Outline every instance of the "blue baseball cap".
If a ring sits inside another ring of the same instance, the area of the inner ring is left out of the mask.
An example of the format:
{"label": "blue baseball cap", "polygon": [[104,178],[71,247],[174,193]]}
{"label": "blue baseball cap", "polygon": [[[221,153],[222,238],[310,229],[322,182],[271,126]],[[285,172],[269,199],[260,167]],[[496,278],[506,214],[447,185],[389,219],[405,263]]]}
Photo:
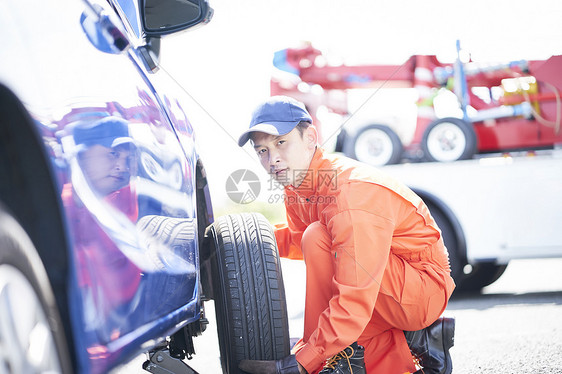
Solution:
{"label": "blue baseball cap", "polygon": [[128,123],[124,119],[117,117],[106,117],[102,119],[94,122],[82,123],[76,126],[73,130],[74,143],[78,146],[82,145],[88,147],[95,144],[99,144],[108,148],[113,148],[119,145],[129,143],[134,144],[134,140],[129,136]]}
{"label": "blue baseball cap", "polygon": [[301,121],[312,123],[312,119],[305,107],[304,104],[292,98],[285,96],[274,96],[258,106],[253,113],[249,129],[244,132],[239,138],[238,143],[241,148],[249,140],[252,132],[261,132],[272,135],[285,135],[294,129]]}

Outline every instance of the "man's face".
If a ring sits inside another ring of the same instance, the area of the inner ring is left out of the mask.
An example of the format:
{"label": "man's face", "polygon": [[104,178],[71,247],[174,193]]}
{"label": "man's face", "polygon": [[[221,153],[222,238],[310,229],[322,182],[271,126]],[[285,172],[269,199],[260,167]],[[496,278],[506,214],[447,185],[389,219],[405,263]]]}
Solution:
{"label": "man's face", "polygon": [[114,148],[108,148],[104,146],[95,144],[91,146],[82,153],[80,157],[82,169],[92,187],[100,194],[105,196],[124,187],[129,183],[134,160],[134,156],[128,144],[121,145]]}
{"label": "man's face", "polygon": [[256,152],[262,165],[273,177],[278,182],[284,186],[292,185],[298,187],[301,183],[313,157],[316,146],[317,138],[316,131],[311,125],[301,134],[297,127],[286,135],[276,136],[258,132],[253,133],[251,137]]}

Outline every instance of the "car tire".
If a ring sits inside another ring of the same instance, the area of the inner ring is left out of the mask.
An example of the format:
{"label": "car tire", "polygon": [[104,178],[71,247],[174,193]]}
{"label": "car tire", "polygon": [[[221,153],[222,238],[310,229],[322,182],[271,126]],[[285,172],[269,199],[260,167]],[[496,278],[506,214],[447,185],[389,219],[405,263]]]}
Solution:
{"label": "car tire", "polygon": [[347,141],[343,148],[344,154],[349,157],[373,166],[380,166],[399,163],[401,161],[403,152],[403,146],[401,141],[397,134],[388,126],[373,124],[362,128],[352,137],[346,137]]}
{"label": "car tire", "polygon": [[64,331],[47,274],[35,248],[24,230],[12,216],[0,204],[0,372],[27,373],[41,373],[45,372],[72,373],[72,369]]}
{"label": "car tire", "polygon": [[447,162],[469,159],[476,153],[477,147],[477,139],[475,131],[471,124],[463,120],[456,118],[449,117],[436,120],[430,124],[424,132],[421,145],[426,159],[430,161]]}
{"label": "car tire", "polygon": [[210,227],[208,233],[214,244],[214,251],[211,255],[212,283],[222,368],[224,374],[243,373],[237,366],[242,359],[265,360],[278,360],[290,354],[287,310],[279,257],[272,227],[262,215],[257,213],[244,213],[220,217]]}

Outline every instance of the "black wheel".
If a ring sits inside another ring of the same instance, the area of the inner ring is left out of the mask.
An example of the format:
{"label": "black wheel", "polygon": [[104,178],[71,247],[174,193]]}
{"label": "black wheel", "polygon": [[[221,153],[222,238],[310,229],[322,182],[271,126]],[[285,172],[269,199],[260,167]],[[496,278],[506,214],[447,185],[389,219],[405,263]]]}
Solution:
{"label": "black wheel", "polygon": [[505,271],[507,267],[507,264],[500,265],[490,262],[483,263],[479,263],[472,265],[472,269],[469,273],[464,275],[464,279],[459,287],[457,287],[458,292],[478,292],[483,288],[495,282]]}
{"label": "black wheel", "polygon": [[448,251],[451,270],[451,274],[456,284],[455,293],[472,292],[478,292],[484,287],[490,285],[500,277],[507,268],[507,264],[503,265],[498,265],[491,262],[480,263],[470,266],[470,271],[464,272],[467,265],[466,255],[460,250],[459,239],[456,234],[453,225],[447,216],[438,207],[431,203],[425,202],[442,233],[443,239]]}
{"label": "black wheel", "polygon": [[447,162],[466,159],[470,159],[476,153],[477,145],[477,141],[476,134],[471,124],[460,119],[451,117],[439,119],[431,123],[427,128],[424,133],[421,144],[424,154],[429,161]]}
{"label": "black wheel", "polygon": [[401,161],[403,150],[403,146],[399,137],[393,130],[386,126],[382,125],[368,125],[358,131],[354,137],[348,138],[343,148],[344,154],[359,161],[375,166],[381,166],[389,164],[395,164]]}
{"label": "black wheel", "polygon": [[45,269],[31,241],[17,221],[0,206],[0,373],[42,373],[46,372],[67,373],[72,372],[64,331]]}
{"label": "black wheel", "polygon": [[287,310],[279,257],[273,231],[269,223],[261,214],[246,213],[220,217],[210,228],[208,234],[214,242],[215,252],[211,254],[212,284],[223,373],[243,373],[238,368],[238,363],[243,359],[277,360],[290,354]]}

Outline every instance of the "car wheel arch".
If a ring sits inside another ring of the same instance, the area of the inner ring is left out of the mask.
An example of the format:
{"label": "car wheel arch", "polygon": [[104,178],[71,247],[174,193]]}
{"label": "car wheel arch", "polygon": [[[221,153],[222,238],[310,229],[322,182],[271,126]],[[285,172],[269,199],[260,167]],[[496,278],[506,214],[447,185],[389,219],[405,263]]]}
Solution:
{"label": "car wheel arch", "polygon": [[200,268],[200,275],[202,290],[202,295],[206,298],[213,299],[210,258],[214,250],[212,240],[209,239],[207,231],[214,220],[208,183],[204,166],[202,160],[198,159],[196,163],[196,180],[195,184],[196,188],[196,196],[197,218]]}
{"label": "car wheel arch", "polygon": [[[0,85],[0,201],[13,216],[29,237],[42,262],[53,290],[68,344],[71,359],[74,360],[73,341],[70,318],[68,289],[69,263],[69,246],[64,223],[60,193],[54,182],[53,171],[40,136],[35,127],[34,121],[20,100],[8,87]],[[76,367],[77,363],[73,361],[72,366]]]}

